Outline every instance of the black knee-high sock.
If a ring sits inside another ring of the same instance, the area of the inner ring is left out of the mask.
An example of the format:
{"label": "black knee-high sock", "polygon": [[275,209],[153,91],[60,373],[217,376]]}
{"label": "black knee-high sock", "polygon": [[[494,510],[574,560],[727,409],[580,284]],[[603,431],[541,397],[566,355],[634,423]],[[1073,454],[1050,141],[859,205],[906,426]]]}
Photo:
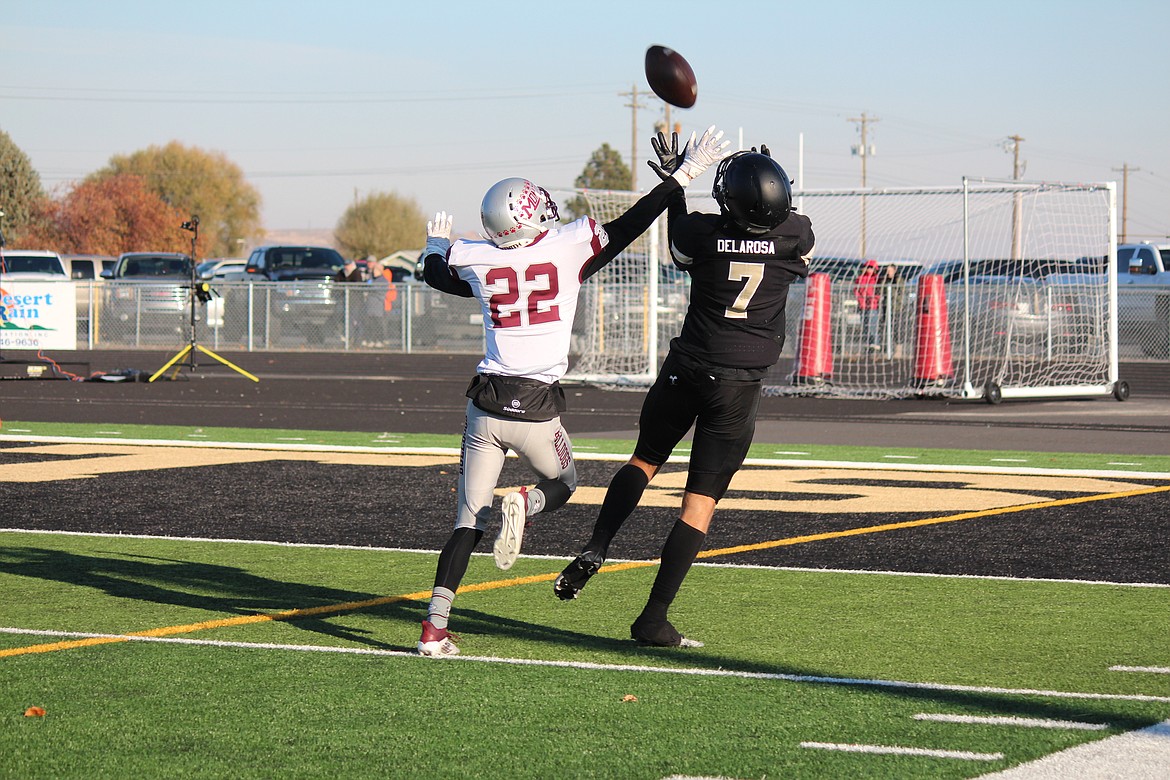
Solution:
{"label": "black knee-high sock", "polygon": [[571,496],[572,492],[562,480],[542,480],[536,484],[535,488],[541,491],[544,496],[545,500],[542,512],[552,512],[564,505]]}
{"label": "black knee-high sock", "polygon": [[482,537],[483,531],[473,528],[456,528],[439,555],[434,587],[447,588],[453,592],[457,590],[468,566],[471,553]]}
{"label": "black knee-high sock", "polygon": [[660,568],[651,589],[648,602],[642,614],[642,618],[653,621],[665,620],[667,612],[692,564],[704,543],[706,534],[678,519],[674,525],[663,547]]}
{"label": "black knee-high sock", "polygon": [[616,473],[608,488],[590,539],[586,545],[584,550],[599,552],[604,556],[608,554],[608,547],[624,522],[632,513],[637,506],[649,480],[642,468],[627,463]]}

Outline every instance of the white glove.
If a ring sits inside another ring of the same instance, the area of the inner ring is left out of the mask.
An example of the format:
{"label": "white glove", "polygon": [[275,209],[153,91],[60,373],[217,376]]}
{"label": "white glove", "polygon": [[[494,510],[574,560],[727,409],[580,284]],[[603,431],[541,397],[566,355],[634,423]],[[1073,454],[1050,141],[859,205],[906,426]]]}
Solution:
{"label": "white glove", "polygon": [[694,179],[701,175],[708,167],[724,158],[726,149],[730,146],[731,140],[722,141],[723,131],[716,132],[715,126],[710,126],[697,141],[693,131],[683,151],[683,159],[678,170],[672,175],[684,188]]}
{"label": "white glove", "polygon": [[427,234],[427,240],[424,254],[438,254],[445,257],[451,245],[450,239],[453,217],[445,212],[437,212],[433,221],[428,221],[426,226]]}
{"label": "white glove", "polygon": [[441,238],[449,241],[452,227],[453,216],[443,212],[437,212],[433,221],[428,221],[426,226],[428,238]]}

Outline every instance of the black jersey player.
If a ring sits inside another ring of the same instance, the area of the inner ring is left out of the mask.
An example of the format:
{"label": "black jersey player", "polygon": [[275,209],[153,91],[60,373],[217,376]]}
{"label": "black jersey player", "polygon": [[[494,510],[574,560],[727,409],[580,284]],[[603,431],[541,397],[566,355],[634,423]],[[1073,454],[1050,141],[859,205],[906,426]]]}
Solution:
{"label": "black jersey player", "polygon": [[[680,634],[667,619],[667,611],[703,543],[717,504],[742,463],[753,437],[762,379],[779,357],[785,339],[785,307],[790,283],[806,274],[814,239],[810,219],[792,211],[790,180],[763,146],[761,152],[739,152],[724,159],[717,169],[713,191],[721,213],[687,213],[684,195],[675,196],[668,210],[670,245],[675,264],[692,276],[690,300],[681,333],[671,341],[669,353],[644,401],[640,416],[640,433],[633,455],[611,480],[591,537],[581,554],[556,579],[553,590],[560,599],[573,599],[605,560],[610,542],[682,437],[694,426],[689,468],[680,514],[663,545],[661,564],[645,608],[631,626],[631,637],[643,645],[694,646],[701,644]],[[668,175],[678,160],[677,139],[669,150],[661,133],[653,144],[662,164],[654,167],[660,175]]]}

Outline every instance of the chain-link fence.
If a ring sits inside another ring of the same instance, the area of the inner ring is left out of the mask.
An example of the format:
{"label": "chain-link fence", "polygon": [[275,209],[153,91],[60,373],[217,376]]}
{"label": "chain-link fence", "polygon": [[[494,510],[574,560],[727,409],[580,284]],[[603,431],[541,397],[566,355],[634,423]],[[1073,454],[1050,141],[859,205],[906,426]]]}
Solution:
{"label": "chain-link fence", "polygon": [[[422,284],[408,283],[386,286],[310,281],[302,282],[226,282],[213,284],[210,301],[194,303],[195,340],[212,349],[259,351],[266,350],[428,352],[475,353],[483,350],[482,318],[477,301],[440,293]],[[78,283],[78,346],[93,348],[154,348],[184,344],[191,336],[192,310],[186,285],[103,283]]]}
{"label": "chain-link fence", "polygon": [[[418,283],[400,283],[390,288],[327,282],[216,282],[210,301],[195,304],[196,339],[211,349],[259,351],[270,350],[480,353],[483,348],[482,319],[477,301],[444,294]],[[168,348],[186,343],[190,336],[191,314],[186,286],[178,285],[78,281],[76,285],[78,348]],[[1124,285],[1118,288],[1118,357],[1123,360],[1164,360],[1170,357],[1170,290],[1157,286]],[[596,291],[587,283],[575,326],[574,348],[597,349],[598,339],[616,340],[619,334],[646,332],[629,326],[624,320],[646,317],[645,305],[632,306],[614,297],[614,285]],[[679,332],[689,291],[685,279],[661,279],[658,288],[659,352],[664,355],[670,339]],[[861,336],[861,318],[850,295],[835,290],[833,310],[837,344],[856,346]],[[896,358],[913,333],[902,317],[883,319],[883,350]],[[793,354],[805,287],[794,284],[788,308],[786,355]],[[644,299],[644,290],[624,297]]]}
{"label": "chain-link fence", "polygon": [[1124,359],[1142,358],[1167,359],[1170,355],[1170,289],[1164,286],[1123,285],[1118,288],[1118,324],[1119,358]]}

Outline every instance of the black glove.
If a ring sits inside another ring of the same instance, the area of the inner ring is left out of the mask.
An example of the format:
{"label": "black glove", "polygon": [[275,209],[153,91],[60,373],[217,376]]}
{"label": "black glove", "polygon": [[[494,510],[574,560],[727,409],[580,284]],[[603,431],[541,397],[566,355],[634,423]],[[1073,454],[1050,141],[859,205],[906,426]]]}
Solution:
{"label": "black glove", "polygon": [[671,147],[667,149],[666,138],[662,132],[658,132],[656,136],[651,138],[651,145],[659,160],[659,164],[648,160],[648,164],[663,181],[669,179],[678,168],[683,158],[678,147],[678,133],[672,133]]}
{"label": "black glove", "polygon": [[[771,157],[770,151],[766,145],[761,144],[758,152],[766,156]],[[757,150],[755,146],[751,147],[751,152],[755,153]]]}

